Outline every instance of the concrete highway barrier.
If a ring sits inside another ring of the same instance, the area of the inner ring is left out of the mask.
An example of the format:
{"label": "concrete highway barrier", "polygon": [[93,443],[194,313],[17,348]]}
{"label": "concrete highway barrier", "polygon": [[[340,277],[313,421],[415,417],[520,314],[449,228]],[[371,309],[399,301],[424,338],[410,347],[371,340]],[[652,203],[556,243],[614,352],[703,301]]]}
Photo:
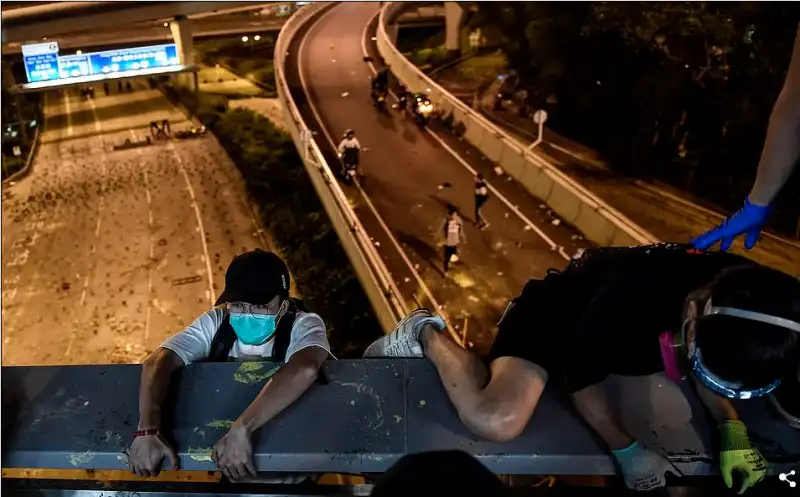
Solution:
{"label": "concrete highway barrier", "polygon": [[407,311],[404,301],[372,242],[350,205],[339,185],[331,167],[327,163],[312,133],[303,120],[293,99],[285,77],[285,64],[287,56],[294,56],[287,52],[291,41],[301,28],[336,3],[330,2],[314,2],[299,9],[284,25],[275,44],[274,64],[277,92],[294,142],[304,161],[307,172],[366,293],[383,329],[390,330]]}
{"label": "concrete highway barrier", "polygon": [[380,54],[390,66],[394,75],[407,86],[410,91],[428,93],[432,103],[446,115],[452,115],[455,123],[463,123],[466,130],[464,138],[483,153],[490,160],[519,182],[533,195],[541,199],[560,217],[580,230],[588,240],[602,246],[614,245],[623,246],[646,244],[657,242],[657,238],[600,199],[545,160],[526,150],[528,145],[511,136],[441,87],[409,61],[392,43],[385,27],[392,24],[407,6],[404,2],[387,2],[381,10],[377,32],[377,45]]}

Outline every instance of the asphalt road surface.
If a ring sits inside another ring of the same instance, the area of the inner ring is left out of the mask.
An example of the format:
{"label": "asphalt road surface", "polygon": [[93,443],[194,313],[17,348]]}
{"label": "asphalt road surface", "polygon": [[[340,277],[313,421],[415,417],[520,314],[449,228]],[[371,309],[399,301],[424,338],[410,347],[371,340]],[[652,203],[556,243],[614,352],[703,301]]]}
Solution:
{"label": "asphalt road surface", "polygon": [[41,146],[29,175],[3,190],[2,230],[2,357],[4,365],[137,363],[171,334],[179,330],[212,305],[224,282],[224,269],[235,254],[266,244],[244,199],[242,182],[233,164],[212,136],[116,151],[112,148],[128,139],[138,141],[149,135],[148,122],[157,119],[170,119],[173,131],[191,126],[188,120],[160,94],[139,82],[132,93],[117,93],[115,83],[109,97],[98,87],[95,99],[85,100],[74,90],[46,95],[46,121]]}
{"label": "asphalt road surface", "polygon": [[[418,304],[429,308],[439,304],[459,333],[467,332],[468,341],[480,352],[486,352],[493,338],[495,325],[508,300],[517,295],[528,278],[543,276],[548,268],[564,266],[568,257],[589,245],[576,231],[553,217],[543,202],[532,197],[508,177],[495,175],[491,164],[476,150],[442,132],[428,133],[394,111],[379,115],[371,106],[369,91],[370,68],[363,60],[365,48],[370,42],[364,29],[377,12],[378,3],[344,3],[335,7],[296,40],[289,52],[300,56],[290,58],[287,74],[293,94],[306,120],[317,133],[317,143],[331,152],[327,135],[337,144],[345,129],[354,128],[363,148],[361,163],[364,179],[360,187],[345,187],[351,202],[386,263],[402,294],[412,308]],[[467,244],[459,249],[460,260],[446,276],[442,270],[441,234],[448,204],[456,205],[465,221]],[[468,168],[482,172],[507,203],[494,192],[483,212],[492,225],[482,232],[473,226],[473,174]],[[319,114],[324,130],[315,123],[314,111]],[[334,164],[335,156],[329,155],[329,164]],[[297,70],[299,64],[305,85]],[[555,251],[545,237],[556,246]]]}

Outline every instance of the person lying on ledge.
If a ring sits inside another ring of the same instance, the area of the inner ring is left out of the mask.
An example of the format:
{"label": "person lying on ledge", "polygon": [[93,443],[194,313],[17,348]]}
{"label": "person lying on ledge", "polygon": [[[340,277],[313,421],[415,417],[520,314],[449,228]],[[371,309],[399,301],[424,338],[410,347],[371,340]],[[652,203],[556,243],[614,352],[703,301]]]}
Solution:
{"label": "person lying on ledge", "polygon": [[317,379],[321,366],[331,355],[325,324],[318,314],[307,312],[301,300],[289,298],[290,278],[287,266],[276,254],[258,249],[236,256],[226,271],[224,290],[213,308],[200,316],[184,330],[168,339],[143,363],[139,399],[140,421],[129,452],[130,469],[138,476],[153,476],[159,473],[164,459],[168,459],[173,469],[179,468],[176,453],[159,431],[162,425],[161,410],[174,371],[195,362],[237,360],[271,360],[285,363],[269,380],[255,399],[214,447],[212,457],[227,478],[233,480],[248,476],[256,476],[256,469],[252,461],[252,434],[299,398]]}
{"label": "person lying on ledge", "polygon": [[730,253],[699,251],[688,245],[662,244],[638,247],[589,249],[561,271],[551,269],[543,280],[531,280],[505,310],[491,352],[484,361],[447,338],[443,319],[422,308],[411,313],[389,334],[376,340],[364,353],[364,357],[427,357],[433,362],[450,399],[466,427],[478,436],[497,442],[509,441],[523,432],[549,379],[569,394],[578,412],[609,446],[629,489],[650,490],[665,485],[665,474],[672,466],[665,457],[644,447],[622,428],[598,384],[611,374],[634,376],[663,372],[677,381],[690,372],[699,397],[718,423],[720,434],[720,466],[725,483],[731,488],[734,470],[744,474],[741,492],[759,482],[768,471],[768,463],[749,442],[747,431],[728,398],[746,399],[769,394],[787,373],[795,374],[800,346],[800,280]]}

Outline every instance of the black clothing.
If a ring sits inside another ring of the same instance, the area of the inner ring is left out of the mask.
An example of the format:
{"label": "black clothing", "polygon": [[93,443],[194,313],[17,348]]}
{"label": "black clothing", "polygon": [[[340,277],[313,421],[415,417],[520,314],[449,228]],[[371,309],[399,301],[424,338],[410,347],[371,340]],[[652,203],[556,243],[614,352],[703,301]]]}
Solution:
{"label": "black clothing", "polygon": [[[277,362],[285,362],[286,356],[291,340],[291,335],[294,323],[299,312],[309,312],[302,300],[290,298],[286,310],[278,316],[276,327],[273,349],[270,359]],[[235,343],[237,336],[230,322],[230,316],[227,311],[211,343],[209,356],[205,362],[223,362],[229,360],[229,354]]]}
{"label": "black clothing", "polygon": [[475,182],[475,192],[474,196],[475,200],[475,222],[480,225],[485,224],[485,220],[482,215],[482,208],[488,199],[489,198],[488,191],[488,187],[485,180],[479,180]]}
{"label": "black clothing", "polygon": [[453,255],[457,255],[457,246],[444,245],[444,259],[443,264],[444,270],[446,273],[449,269],[450,260]]}
{"label": "black clothing", "polygon": [[601,382],[610,374],[631,375],[645,375],[663,371],[663,365],[658,338],[662,332],[680,329],[685,300],[689,293],[706,285],[725,267],[754,263],[742,257],[727,253],[698,251],[687,245],[677,244],[659,244],[650,246],[588,249],[580,259],[572,260],[564,271],[550,270],[544,280],[529,280],[521,294],[510,303],[500,321],[498,334],[487,361],[504,356],[519,357],[538,364],[548,372],[550,379],[570,393]]}
{"label": "black clothing", "polygon": [[278,295],[285,299],[289,294],[290,276],[287,266],[276,254],[259,249],[257,249],[236,256],[226,271],[225,278],[225,288],[214,305],[220,305],[224,303],[239,301],[259,305],[267,304]]}

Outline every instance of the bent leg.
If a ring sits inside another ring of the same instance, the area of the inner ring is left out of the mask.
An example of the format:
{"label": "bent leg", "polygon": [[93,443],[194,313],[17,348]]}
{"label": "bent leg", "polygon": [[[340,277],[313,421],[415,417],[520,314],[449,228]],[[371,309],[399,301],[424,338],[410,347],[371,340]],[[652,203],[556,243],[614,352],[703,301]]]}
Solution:
{"label": "bent leg", "polygon": [[477,356],[462,348],[427,324],[421,334],[421,342],[426,355],[434,364],[450,399],[456,408],[460,418],[470,431],[484,438],[497,442],[512,440],[523,431],[535,409],[547,381],[547,372],[538,365],[517,357],[499,357],[490,364],[491,373]]}

